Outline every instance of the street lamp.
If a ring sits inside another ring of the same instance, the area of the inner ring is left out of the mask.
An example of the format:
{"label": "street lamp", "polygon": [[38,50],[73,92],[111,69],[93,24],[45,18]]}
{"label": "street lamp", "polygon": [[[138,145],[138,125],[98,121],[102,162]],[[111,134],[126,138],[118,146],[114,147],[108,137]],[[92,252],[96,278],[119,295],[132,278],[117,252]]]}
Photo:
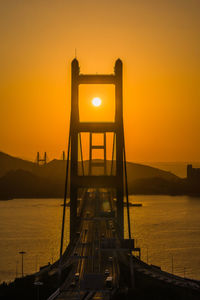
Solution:
{"label": "street lamp", "polygon": [[20,251],[19,254],[21,254],[22,258],[22,278],[24,275],[23,271],[24,265],[23,267],[24,264],[23,259],[23,255],[27,253],[24,251]]}
{"label": "street lamp", "polygon": [[148,252],[148,246],[146,246],[147,254],[147,265],[148,263],[148,257],[149,259]]}
{"label": "street lamp", "polygon": [[148,251],[148,246],[146,245],[143,246],[146,248],[146,259],[148,265],[149,256]]}
{"label": "street lamp", "polygon": [[38,258],[38,256],[36,254],[35,261],[35,272],[37,272]]}
{"label": "street lamp", "polygon": [[35,282],[34,283],[35,287],[36,285],[37,291],[37,300],[39,300],[40,297],[39,292],[40,286],[44,285],[43,284],[43,282],[37,281]]}
{"label": "street lamp", "polygon": [[172,275],[174,272],[174,263],[173,254],[171,257],[171,261],[172,271]]}
{"label": "street lamp", "polygon": [[16,279],[18,276],[18,259],[16,262]]}

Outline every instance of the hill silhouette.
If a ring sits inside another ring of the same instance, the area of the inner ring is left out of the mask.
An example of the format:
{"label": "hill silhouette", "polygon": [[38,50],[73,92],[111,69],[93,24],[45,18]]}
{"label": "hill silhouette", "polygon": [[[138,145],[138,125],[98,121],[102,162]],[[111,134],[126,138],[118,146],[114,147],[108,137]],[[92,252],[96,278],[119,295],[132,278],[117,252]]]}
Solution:
{"label": "hill silhouette", "polygon": [[16,170],[20,169],[28,171],[33,171],[36,167],[37,165],[34,163],[29,161],[14,157],[2,152],[0,152],[0,177],[1,177],[11,170]]}
{"label": "hill silhouette", "polygon": [[[11,156],[0,151],[0,199],[36,197],[63,197],[66,171],[66,161],[58,160],[54,159],[45,165],[39,166],[35,163]],[[172,173],[148,166],[143,165],[130,162],[127,162],[128,184],[130,193],[148,194],[169,194],[174,193],[174,189],[178,193],[180,186],[181,179]],[[84,171],[87,176],[89,163],[88,161],[84,161]],[[111,161],[107,161],[107,170],[109,176],[111,167]],[[94,175],[98,175],[100,168],[96,168]],[[79,163],[79,172],[81,176],[81,163]],[[115,172],[115,167],[113,169]]]}
{"label": "hill silhouette", "polygon": [[62,185],[57,184],[48,179],[39,177],[28,171],[23,170],[19,170],[9,171],[7,174],[0,178],[0,199],[23,198],[43,198],[43,197],[47,198],[62,197],[63,195],[62,189]]}

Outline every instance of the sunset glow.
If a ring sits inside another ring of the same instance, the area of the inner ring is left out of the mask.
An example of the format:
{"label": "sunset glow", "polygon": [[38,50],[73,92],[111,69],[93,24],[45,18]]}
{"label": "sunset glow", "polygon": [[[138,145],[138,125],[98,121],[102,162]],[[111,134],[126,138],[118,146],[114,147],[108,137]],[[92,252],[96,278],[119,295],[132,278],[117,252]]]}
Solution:
{"label": "sunset glow", "polygon": [[[200,109],[199,66],[200,36],[199,32],[200,24],[200,1],[195,0],[157,1],[138,0],[134,1],[81,1],[16,1],[0,1],[1,43],[0,117],[1,121],[0,139],[1,143],[0,151],[28,159],[34,160],[37,152],[47,151],[50,159],[58,158],[65,147],[69,128],[71,97],[71,62],[76,52],[83,74],[112,74],[115,60],[121,58],[124,64],[123,75],[123,107],[127,160],[140,162],[163,161],[199,161],[200,146],[199,133],[200,129],[199,114]],[[112,88],[94,84],[90,89],[83,84],[79,86],[80,121],[113,121],[115,111]],[[96,108],[92,103],[94,96],[102,99],[101,105]]]}

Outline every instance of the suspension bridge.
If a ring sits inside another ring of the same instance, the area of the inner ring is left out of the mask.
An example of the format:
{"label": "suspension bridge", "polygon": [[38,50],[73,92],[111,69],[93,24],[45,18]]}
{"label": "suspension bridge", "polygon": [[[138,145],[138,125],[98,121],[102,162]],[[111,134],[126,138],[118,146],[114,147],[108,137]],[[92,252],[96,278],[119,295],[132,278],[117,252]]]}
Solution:
{"label": "suspension bridge", "polygon": [[[56,273],[59,275],[58,288],[49,296],[48,300],[59,299],[110,299],[123,289],[141,290],[148,287],[155,288],[173,288],[182,297],[176,299],[199,299],[200,291],[200,285],[197,281],[176,276],[163,271],[158,267],[146,264],[140,260],[140,248],[135,247],[130,221],[126,161],[123,116],[123,65],[120,59],[116,61],[113,74],[91,75],[80,73],[79,63],[77,59],[73,59],[71,67],[71,113],[68,146],[66,158],[67,162],[64,200],[60,250],[60,259],[52,265],[36,274],[36,282],[40,281],[43,272],[47,272],[49,276]],[[114,122],[80,122],[79,113],[79,88],[80,84],[110,84],[115,86],[115,117]],[[70,192],[70,242],[68,246],[64,245],[66,203],[68,192]],[[86,133],[88,137],[89,157],[87,168],[83,160],[82,136]],[[107,139],[112,136],[112,160],[110,165],[107,164]],[[93,153],[96,149],[103,152],[103,160],[95,160]],[[124,238],[124,211],[127,215],[127,226],[128,238]],[[94,143],[95,134],[101,136],[103,142],[99,144]],[[124,196],[126,200],[126,209],[124,210]],[[42,162],[46,160],[46,153]],[[38,163],[41,160],[38,154]],[[79,156],[82,160],[79,165]],[[70,185],[70,191],[67,190]]]}

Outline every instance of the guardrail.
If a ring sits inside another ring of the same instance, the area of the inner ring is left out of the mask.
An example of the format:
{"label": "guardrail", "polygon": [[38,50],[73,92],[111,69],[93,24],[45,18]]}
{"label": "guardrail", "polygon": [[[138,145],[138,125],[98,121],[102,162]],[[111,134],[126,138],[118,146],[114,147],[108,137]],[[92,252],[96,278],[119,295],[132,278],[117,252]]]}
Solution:
{"label": "guardrail", "polygon": [[46,300],[54,300],[60,293],[60,288],[59,288]]}

